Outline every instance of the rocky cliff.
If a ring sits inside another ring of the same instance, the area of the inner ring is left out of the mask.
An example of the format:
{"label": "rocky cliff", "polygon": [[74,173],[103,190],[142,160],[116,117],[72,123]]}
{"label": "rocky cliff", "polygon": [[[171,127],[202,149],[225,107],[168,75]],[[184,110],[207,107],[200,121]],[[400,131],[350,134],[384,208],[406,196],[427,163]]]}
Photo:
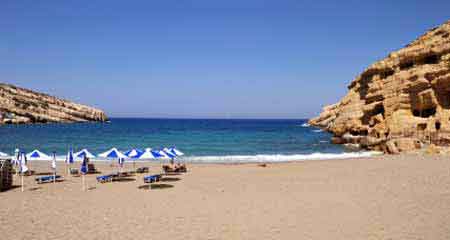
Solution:
{"label": "rocky cliff", "polygon": [[107,118],[104,112],[98,109],[75,103],[65,100],[59,99],[55,97],[7,84],[0,83],[0,124],[38,123],[55,122],[74,122],[97,121],[106,121]]}
{"label": "rocky cliff", "polygon": [[332,141],[336,143],[348,143],[359,144],[364,148],[394,153],[420,148],[427,144],[443,146],[448,146],[450,142],[450,20],[442,25],[427,32],[416,40],[399,50],[391,53],[384,59],[371,65],[352,81],[348,87],[348,93],[338,103],[325,107],[319,117],[310,120],[310,124],[324,129],[334,134]]}

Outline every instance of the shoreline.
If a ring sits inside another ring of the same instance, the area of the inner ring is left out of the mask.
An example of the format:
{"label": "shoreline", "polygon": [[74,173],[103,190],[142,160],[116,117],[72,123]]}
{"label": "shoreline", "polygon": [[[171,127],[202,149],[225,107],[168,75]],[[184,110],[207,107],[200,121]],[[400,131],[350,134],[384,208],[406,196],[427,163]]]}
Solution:
{"label": "shoreline", "polygon": [[[174,160],[177,162],[182,162],[192,164],[243,164],[250,163],[248,164],[269,163],[287,163],[292,162],[313,161],[336,160],[362,158],[368,158],[385,155],[383,153],[374,151],[347,151],[349,152],[331,153],[324,153],[318,152],[307,154],[292,154],[288,155],[282,154],[268,154],[246,155],[227,155],[219,156],[221,155],[209,156],[194,156],[180,157]],[[170,159],[153,159],[149,160],[141,159],[126,159],[124,163],[128,164],[132,162],[141,163],[155,163],[168,162]],[[117,160],[113,160],[98,158],[93,158],[89,160],[97,163],[114,162]],[[65,156],[63,155],[56,156],[56,161],[60,163],[65,161]],[[49,162],[52,160],[32,160],[29,162]],[[76,159],[75,163],[81,163],[81,159]],[[303,160],[299,158],[303,156]],[[11,158],[10,156],[5,158]],[[217,160],[211,160],[213,159],[219,159]]]}

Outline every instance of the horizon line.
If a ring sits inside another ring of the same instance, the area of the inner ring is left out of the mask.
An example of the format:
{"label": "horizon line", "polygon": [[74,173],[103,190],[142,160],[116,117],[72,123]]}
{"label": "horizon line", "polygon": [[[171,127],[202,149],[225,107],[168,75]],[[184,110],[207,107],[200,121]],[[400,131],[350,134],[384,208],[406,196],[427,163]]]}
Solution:
{"label": "horizon line", "polygon": [[153,120],[151,119],[158,120],[307,120],[311,118],[304,118],[306,117],[300,118],[263,118],[265,117],[259,118],[254,117],[248,118],[243,117],[245,118],[234,117],[230,118],[218,117],[109,117],[108,120],[115,119],[141,119],[146,120],[144,119]]}

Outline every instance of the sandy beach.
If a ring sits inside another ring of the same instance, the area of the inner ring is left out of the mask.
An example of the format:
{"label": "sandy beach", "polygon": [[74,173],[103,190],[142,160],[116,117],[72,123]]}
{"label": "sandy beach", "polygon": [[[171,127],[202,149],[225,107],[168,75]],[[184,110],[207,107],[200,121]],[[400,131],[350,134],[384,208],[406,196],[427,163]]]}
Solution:
{"label": "sandy beach", "polygon": [[[401,156],[382,156],[362,159],[311,161],[271,164],[266,167],[260,167],[255,164],[224,165],[218,164],[189,164],[189,173],[165,177],[162,182],[150,189],[145,187],[140,174],[128,181],[100,184],[96,183],[94,174],[87,177],[88,191],[82,192],[81,178],[65,177],[65,181],[54,184],[36,184],[33,177],[25,177],[25,193],[18,187],[0,194],[0,225],[1,239],[212,239],[450,239],[450,162],[448,157],[434,156],[405,155]],[[39,171],[49,171],[49,163],[33,162],[31,167]],[[104,174],[116,170],[106,164],[96,163]],[[152,164],[150,172],[159,173],[159,164]],[[21,183],[18,177],[14,183]]]}

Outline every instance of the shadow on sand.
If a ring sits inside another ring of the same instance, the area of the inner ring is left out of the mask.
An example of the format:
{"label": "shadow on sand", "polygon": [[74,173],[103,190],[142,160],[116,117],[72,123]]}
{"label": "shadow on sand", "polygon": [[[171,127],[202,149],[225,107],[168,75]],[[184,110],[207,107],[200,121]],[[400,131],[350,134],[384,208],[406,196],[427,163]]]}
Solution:
{"label": "shadow on sand", "polygon": [[150,185],[142,185],[137,188],[140,189],[147,190],[152,189],[162,189],[173,188],[174,186],[170,184],[160,184],[154,183]]}
{"label": "shadow on sand", "polygon": [[161,174],[164,176],[176,176],[183,175],[181,173],[173,172],[168,172]]}
{"label": "shadow on sand", "polygon": [[33,187],[28,189],[30,191],[36,191],[42,189],[42,187]]}
{"label": "shadow on sand", "polygon": [[12,186],[8,189],[7,189],[0,191],[1,192],[5,192],[10,191],[14,189],[22,187],[19,185],[14,185]]}
{"label": "shadow on sand", "polygon": [[49,175],[53,175],[53,172],[40,172],[38,173],[34,173],[35,176],[40,176]]}
{"label": "shadow on sand", "polygon": [[[50,184],[55,182],[52,181],[47,181],[38,183],[39,185],[46,184]],[[55,183],[56,182],[57,183],[66,181],[63,179],[56,179]]]}
{"label": "shadow on sand", "polygon": [[120,177],[122,178],[117,178],[112,181],[117,182],[127,182],[136,181],[136,180],[135,178],[125,177]]}
{"label": "shadow on sand", "polygon": [[174,177],[164,177],[159,180],[162,182],[174,182],[182,180],[180,179],[182,178]]}

